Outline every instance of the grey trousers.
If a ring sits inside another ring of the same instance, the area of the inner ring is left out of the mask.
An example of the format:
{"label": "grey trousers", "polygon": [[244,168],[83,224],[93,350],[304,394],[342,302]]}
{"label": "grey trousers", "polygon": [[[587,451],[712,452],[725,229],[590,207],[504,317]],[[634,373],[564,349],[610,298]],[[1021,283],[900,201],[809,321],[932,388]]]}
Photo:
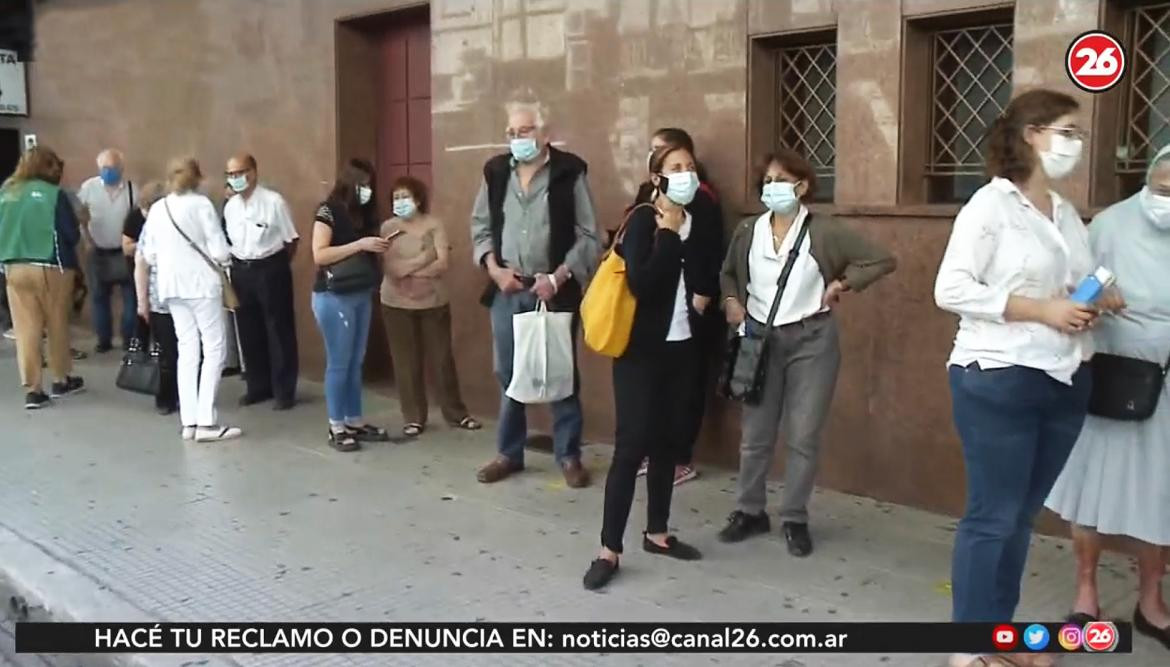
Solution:
{"label": "grey trousers", "polygon": [[839,331],[835,317],[827,315],[771,330],[764,391],[758,406],[744,406],[738,482],[738,509],[748,514],[759,514],[766,510],[766,483],[782,425],[785,444],[788,450],[779,515],[782,522],[807,523],[808,517],[807,504],[813,490],[823,427],[831,404],[840,365]]}

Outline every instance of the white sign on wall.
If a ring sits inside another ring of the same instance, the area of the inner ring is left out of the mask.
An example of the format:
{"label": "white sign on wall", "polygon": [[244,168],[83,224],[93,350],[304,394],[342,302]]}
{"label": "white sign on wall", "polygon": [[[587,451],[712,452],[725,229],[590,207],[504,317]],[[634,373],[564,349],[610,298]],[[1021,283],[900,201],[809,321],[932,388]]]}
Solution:
{"label": "white sign on wall", "polygon": [[18,61],[16,52],[0,49],[0,115],[9,115],[28,116],[28,103],[26,73],[26,64]]}

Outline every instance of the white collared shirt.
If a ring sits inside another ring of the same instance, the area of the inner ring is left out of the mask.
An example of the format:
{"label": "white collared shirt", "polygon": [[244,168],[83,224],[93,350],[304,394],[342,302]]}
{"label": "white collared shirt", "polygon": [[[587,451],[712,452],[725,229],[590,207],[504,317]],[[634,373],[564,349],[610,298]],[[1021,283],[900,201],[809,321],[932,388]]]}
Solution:
{"label": "white collared shirt", "polygon": [[[107,188],[99,176],[95,176],[86,180],[78,190],[77,197],[88,209],[90,217],[88,228],[95,245],[102,249],[121,249],[122,233],[126,218],[134,203],[130,199],[132,186],[128,187],[128,181],[124,179],[113,189]],[[138,200],[136,191],[133,200]]]}
{"label": "white collared shirt", "polygon": [[[692,337],[687,300],[687,293],[685,281],[685,258],[684,267],[680,272],[672,318],[666,341],[671,342],[688,340]],[[684,221],[678,232],[681,239],[685,242],[689,237],[692,227],[692,215],[684,210],[685,216]]]}
{"label": "white collared shirt", "polygon": [[1073,205],[1051,191],[1051,219],[1037,209],[1010,180],[996,178],[978,190],[959,212],[935,284],[935,300],[940,308],[960,315],[960,323],[949,365],[966,366],[977,361],[982,368],[1026,367],[1040,370],[1068,385],[1081,364],[1092,356],[1092,338],[1086,334],[1072,336],[1040,323],[1006,321],[1004,315],[1010,295],[1042,299],[1067,298],[1069,290],[1095,269],[1086,227]]}
{"label": "white collared shirt", "polygon": [[150,240],[143,252],[143,257],[156,271],[158,300],[163,304],[172,299],[220,298],[222,294],[222,282],[219,274],[190,245],[176,229],[168,213],[167,206],[175,222],[190,239],[214,262],[223,266],[230,260],[230,250],[214,206],[206,196],[192,192],[181,194],[172,194],[155,203],[148,213],[143,232]]}
{"label": "white collared shirt", "polygon": [[280,194],[258,184],[249,197],[238,195],[231,197],[224,209],[224,215],[227,233],[231,243],[233,257],[243,260],[253,260],[266,258],[284,249],[285,245],[299,238],[286,201]]}
{"label": "white collared shirt", "polygon": [[[749,251],[749,282],[747,290],[747,312],[755,322],[765,323],[776,295],[780,275],[801,228],[808,216],[808,211],[803,205],[787,231],[778,252],[775,247],[771,221],[772,212],[765,212],[755,223],[752,241]],[[772,326],[781,326],[802,321],[825,310],[824,299],[825,285],[823,275],[818,264],[811,254],[811,235],[806,235],[790,274]]]}

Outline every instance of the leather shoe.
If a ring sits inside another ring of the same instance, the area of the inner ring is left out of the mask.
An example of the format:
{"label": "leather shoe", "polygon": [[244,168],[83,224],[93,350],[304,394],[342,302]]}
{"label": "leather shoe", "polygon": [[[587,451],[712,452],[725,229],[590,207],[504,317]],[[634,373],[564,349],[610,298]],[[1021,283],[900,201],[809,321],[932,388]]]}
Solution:
{"label": "leather shoe", "polygon": [[1170,627],[1160,628],[1154,625],[1141,613],[1140,605],[1135,608],[1134,615],[1134,628],[1137,632],[1153,639],[1162,644],[1165,648],[1170,649]]}
{"label": "leather shoe", "polygon": [[813,550],[813,545],[807,523],[787,522],[783,524],[783,530],[787,545],[788,552],[795,557],[807,557]]}
{"label": "leather shoe", "polygon": [[275,399],[272,408],[275,411],[284,411],[291,410],[295,405],[295,399]]}
{"label": "leather shoe", "polygon": [[587,487],[590,483],[590,475],[587,469],[581,463],[579,459],[574,459],[564,463],[562,467],[564,477],[567,487],[577,489]]}
{"label": "leather shoe", "polygon": [[499,456],[483,466],[478,470],[476,475],[477,479],[480,483],[491,484],[502,480],[517,472],[523,470],[524,466],[509,459],[503,456]]}

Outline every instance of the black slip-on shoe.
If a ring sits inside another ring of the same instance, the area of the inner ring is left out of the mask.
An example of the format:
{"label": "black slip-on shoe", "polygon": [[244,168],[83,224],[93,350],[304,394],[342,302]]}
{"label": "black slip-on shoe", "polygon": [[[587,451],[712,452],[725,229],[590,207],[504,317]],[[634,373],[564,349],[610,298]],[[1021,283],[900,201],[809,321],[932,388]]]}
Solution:
{"label": "black slip-on shoe", "polygon": [[805,557],[812,553],[813,549],[813,544],[807,523],[803,523],[785,522],[783,526],[788,552],[795,557]]}
{"label": "black slip-on shoe", "polygon": [[666,556],[680,560],[689,561],[701,560],[702,554],[694,547],[679,540],[673,535],[666,537],[667,547],[661,546],[651,540],[644,534],[643,537],[643,550],[649,553]]}
{"label": "black slip-on shoe", "polygon": [[619,570],[619,563],[602,558],[598,558],[592,562],[583,579],[583,585],[586,590],[598,590],[606,586],[613,578]]}

